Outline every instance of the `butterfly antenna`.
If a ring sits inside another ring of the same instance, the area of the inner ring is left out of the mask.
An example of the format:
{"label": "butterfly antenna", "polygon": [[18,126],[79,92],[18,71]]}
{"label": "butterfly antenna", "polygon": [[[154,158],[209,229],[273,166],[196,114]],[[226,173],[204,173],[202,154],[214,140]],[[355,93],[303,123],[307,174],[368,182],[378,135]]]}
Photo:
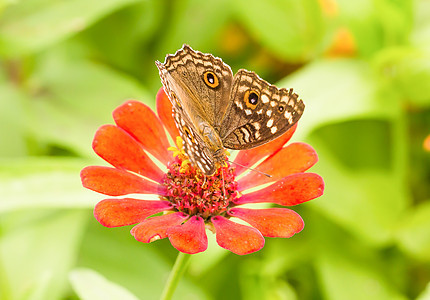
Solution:
{"label": "butterfly antenna", "polygon": [[238,163],[231,161],[229,161],[229,162],[239,166],[250,170],[261,174],[269,178],[272,178],[272,175],[266,173],[255,169],[253,168],[247,167]]}

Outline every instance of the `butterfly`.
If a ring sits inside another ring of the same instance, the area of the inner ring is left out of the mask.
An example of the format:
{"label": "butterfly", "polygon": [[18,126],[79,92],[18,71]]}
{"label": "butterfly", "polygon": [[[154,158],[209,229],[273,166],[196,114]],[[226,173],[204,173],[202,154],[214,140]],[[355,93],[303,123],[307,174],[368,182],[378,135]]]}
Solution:
{"label": "butterfly", "polygon": [[241,69],[233,76],[232,69],[219,58],[212,55],[193,50],[190,46],[185,44],[175,54],[166,56],[164,64],[156,60],[162,84],[167,95],[172,104],[173,116],[181,137],[184,141],[184,150],[192,165],[199,168],[205,175],[213,175],[219,166],[225,162],[225,148],[237,150],[254,148],[279,137],[295,124],[300,118],[303,113],[305,105],[291,89],[277,88],[259,77],[256,73]]}

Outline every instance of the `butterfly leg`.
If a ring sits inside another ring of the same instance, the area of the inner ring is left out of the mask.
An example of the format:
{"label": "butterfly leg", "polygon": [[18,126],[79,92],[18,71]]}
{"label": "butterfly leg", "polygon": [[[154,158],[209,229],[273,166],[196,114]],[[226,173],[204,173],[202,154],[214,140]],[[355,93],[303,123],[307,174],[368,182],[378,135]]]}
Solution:
{"label": "butterfly leg", "polygon": [[202,175],[204,176],[204,181],[201,187],[204,188],[206,188],[207,178],[207,176],[206,175]]}
{"label": "butterfly leg", "polygon": [[224,168],[221,168],[222,178],[222,183],[223,191],[224,199],[228,199],[227,198],[225,187],[224,174]]}

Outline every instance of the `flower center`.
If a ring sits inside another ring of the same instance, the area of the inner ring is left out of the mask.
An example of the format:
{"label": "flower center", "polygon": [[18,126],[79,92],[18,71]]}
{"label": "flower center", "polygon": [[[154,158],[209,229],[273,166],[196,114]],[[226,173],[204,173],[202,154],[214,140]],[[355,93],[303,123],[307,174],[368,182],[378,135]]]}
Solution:
{"label": "flower center", "polygon": [[229,162],[219,168],[213,176],[206,176],[198,169],[191,165],[184,168],[181,156],[176,156],[174,161],[168,165],[168,171],[165,176],[163,184],[167,187],[167,195],[165,199],[171,202],[177,210],[185,213],[191,216],[198,215],[207,220],[211,217],[218,215],[223,215],[237,196],[237,183],[235,180],[235,168],[230,166]]}

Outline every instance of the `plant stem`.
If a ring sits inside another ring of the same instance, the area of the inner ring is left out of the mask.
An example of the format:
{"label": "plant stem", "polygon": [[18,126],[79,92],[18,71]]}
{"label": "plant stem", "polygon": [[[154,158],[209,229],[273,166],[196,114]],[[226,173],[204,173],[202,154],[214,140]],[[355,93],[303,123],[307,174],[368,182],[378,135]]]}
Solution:
{"label": "plant stem", "polygon": [[160,299],[163,300],[169,300],[171,299],[180,279],[184,273],[188,265],[191,255],[185,253],[179,252],[172,270],[167,281]]}

